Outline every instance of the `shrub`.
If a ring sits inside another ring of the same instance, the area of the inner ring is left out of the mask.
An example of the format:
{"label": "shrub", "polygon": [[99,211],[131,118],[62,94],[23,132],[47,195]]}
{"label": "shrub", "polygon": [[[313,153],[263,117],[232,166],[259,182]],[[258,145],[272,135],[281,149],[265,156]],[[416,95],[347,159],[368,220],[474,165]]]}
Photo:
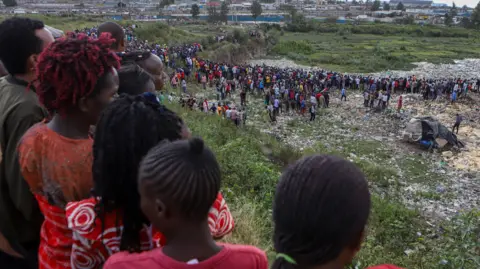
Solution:
{"label": "shrub", "polygon": [[282,41],[273,47],[273,52],[274,52],[281,55],[287,55],[292,52],[297,52],[295,53],[307,55],[312,54],[314,50],[312,45],[306,41],[302,40],[298,41]]}

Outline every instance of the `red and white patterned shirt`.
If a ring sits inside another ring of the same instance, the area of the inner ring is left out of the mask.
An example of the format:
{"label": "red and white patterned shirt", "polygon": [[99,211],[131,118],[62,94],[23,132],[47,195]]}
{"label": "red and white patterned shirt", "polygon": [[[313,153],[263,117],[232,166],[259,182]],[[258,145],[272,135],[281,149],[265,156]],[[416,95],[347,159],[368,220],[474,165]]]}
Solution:
{"label": "red and white patterned shirt", "polygon": [[[117,218],[118,212],[107,213],[102,223],[101,219],[96,217],[95,208],[98,201],[95,197],[77,202],[72,202],[67,205],[66,212],[68,226],[72,231],[73,242],[71,256],[71,269],[100,269],[109,257],[114,254],[120,252],[121,229],[122,231],[123,225],[121,217]],[[234,220],[222,195],[219,193],[216,200],[212,206],[209,213],[208,222],[213,238],[223,237],[234,229]],[[161,233],[157,232],[150,227],[145,226],[140,232],[141,250],[147,251],[165,244],[165,238]]]}

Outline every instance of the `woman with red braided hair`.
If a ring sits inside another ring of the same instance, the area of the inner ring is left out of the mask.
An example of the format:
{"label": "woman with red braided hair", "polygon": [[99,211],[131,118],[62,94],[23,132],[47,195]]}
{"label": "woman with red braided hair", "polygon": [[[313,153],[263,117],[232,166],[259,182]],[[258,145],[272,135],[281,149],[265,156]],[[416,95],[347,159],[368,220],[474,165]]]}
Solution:
{"label": "woman with red braided hair", "polygon": [[116,70],[119,66],[119,58],[110,49],[113,40],[106,34],[95,40],[83,35],[77,35],[61,39],[51,44],[39,57],[34,85],[40,101],[50,113],[50,120],[35,125],[25,133],[19,145],[19,158],[21,171],[37,200],[45,219],[41,231],[41,241],[39,251],[39,268],[51,269],[64,268],[71,268],[70,259],[72,244],[72,233],[68,228],[65,216],[65,207],[68,202],[76,201],[89,197],[93,185],[92,172],[92,151],[93,141],[89,134],[90,125],[95,125],[102,110],[113,100],[118,88],[118,76]]}

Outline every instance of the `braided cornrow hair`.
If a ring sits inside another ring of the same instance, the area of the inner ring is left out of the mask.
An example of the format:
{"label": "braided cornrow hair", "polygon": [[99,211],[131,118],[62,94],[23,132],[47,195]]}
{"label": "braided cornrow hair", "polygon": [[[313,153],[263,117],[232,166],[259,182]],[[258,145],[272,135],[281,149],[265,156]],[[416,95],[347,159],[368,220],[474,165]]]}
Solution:
{"label": "braided cornrow hair", "polygon": [[109,34],[103,34],[97,39],[91,38],[84,34],[78,34],[70,33],[66,38],[62,38],[53,43],[40,54],[37,66],[36,75],[36,79],[33,84],[41,102],[51,113],[56,112],[63,114],[71,107],[77,104],[78,100],[83,97],[91,96],[102,88],[104,75],[119,67],[119,59],[114,52],[110,51],[110,46],[114,41]]}
{"label": "braided cornrow hair", "polygon": [[169,143],[162,143],[158,145],[149,152],[141,164],[139,174],[139,181],[148,187],[149,192],[159,198],[169,206],[173,205],[181,211],[179,212],[184,218],[195,222],[207,219],[209,210],[214,202],[220,189],[221,179],[220,168],[218,163],[214,154],[209,148],[204,146],[204,142],[199,138],[193,138],[189,140],[182,140]]}
{"label": "braided cornrow hair", "polygon": [[104,111],[97,125],[95,139],[93,147],[93,163],[94,195],[99,198],[97,209],[97,217],[104,219],[105,214],[117,210],[122,211],[123,232],[121,236],[120,250],[127,250],[131,252],[140,252],[139,232],[148,221],[141,212],[139,195],[137,191],[137,181],[138,169],[140,162],[150,149],[163,140],[177,140],[182,138],[183,121],[176,114],[158,103],[149,101],[143,96],[134,96],[122,95],[119,99],[110,104]]}
{"label": "braided cornrow hair", "polygon": [[370,195],[367,182],[362,172],[352,163],[338,157],[323,155],[314,155],[300,160],[287,169],[282,175],[277,187],[273,207],[274,233],[274,247],[279,254],[271,269],[308,268],[325,264],[337,258],[342,250],[360,241],[369,215],[370,207]]}

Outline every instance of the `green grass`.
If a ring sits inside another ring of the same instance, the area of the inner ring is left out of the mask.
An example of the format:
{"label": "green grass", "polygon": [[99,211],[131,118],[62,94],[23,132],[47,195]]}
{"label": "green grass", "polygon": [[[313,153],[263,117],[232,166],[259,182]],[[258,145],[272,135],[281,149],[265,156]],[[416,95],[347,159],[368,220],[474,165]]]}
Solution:
{"label": "green grass", "polygon": [[[224,181],[223,190],[238,224],[232,235],[224,239],[229,242],[255,245],[267,251],[270,260],[275,256],[271,241],[272,235],[271,208],[274,189],[284,164],[290,162],[304,154],[321,153],[338,154],[344,156],[354,151],[359,156],[378,155],[378,159],[385,160],[389,158],[381,148],[376,147],[377,142],[363,141],[346,145],[340,150],[325,147],[319,144],[304,152],[300,152],[284,145],[272,137],[250,128],[238,129],[230,123],[217,116],[187,110],[171,105],[186,121],[194,135],[202,136],[216,154],[221,165]],[[363,247],[355,259],[355,264],[362,268],[372,265],[384,263],[391,263],[411,269],[420,268],[458,268],[475,269],[479,267],[478,248],[480,247],[478,239],[480,212],[461,212],[450,221],[441,222],[434,226],[417,211],[409,209],[391,197],[374,194],[371,215],[367,229],[367,234]],[[392,184],[391,178],[399,177],[395,171],[380,163],[374,163],[355,158],[354,162],[365,172],[369,180],[388,185]]]}
{"label": "green grass", "polygon": [[[413,67],[412,63],[423,61],[435,63],[448,63],[455,59],[470,58],[480,58],[480,48],[478,44],[479,40],[478,36],[468,38],[462,37],[432,37],[401,35],[391,35],[357,34],[350,32],[341,35],[337,33],[297,33],[287,32],[280,38],[280,42],[270,51],[274,54],[285,56],[301,64],[318,66],[342,72],[352,72],[367,73],[391,69],[407,69]],[[300,41],[301,39],[303,49],[292,51],[285,50]],[[313,51],[308,48],[312,47]]]}

